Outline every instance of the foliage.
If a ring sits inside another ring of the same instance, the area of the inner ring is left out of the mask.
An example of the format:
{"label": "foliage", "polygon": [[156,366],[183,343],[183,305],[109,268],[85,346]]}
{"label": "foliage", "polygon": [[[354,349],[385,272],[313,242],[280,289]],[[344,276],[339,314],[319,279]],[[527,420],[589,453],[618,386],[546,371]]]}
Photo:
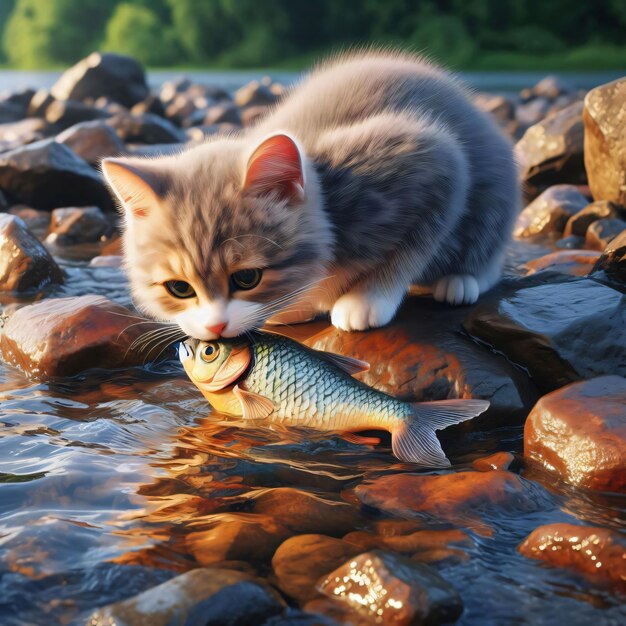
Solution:
{"label": "foliage", "polygon": [[[209,0],[0,0],[0,32],[6,59],[13,67],[42,67],[69,64],[100,47],[132,55],[148,65],[242,66],[284,65],[329,49],[373,42],[403,44],[423,51],[453,67],[484,67],[490,63],[500,67],[506,60],[529,67],[542,67],[545,62],[570,65],[578,58],[586,67],[614,66],[624,58],[625,45],[623,35],[626,24],[626,2],[622,0],[601,0],[573,3],[569,0],[357,0]],[[610,50],[613,57],[601,57]]]}

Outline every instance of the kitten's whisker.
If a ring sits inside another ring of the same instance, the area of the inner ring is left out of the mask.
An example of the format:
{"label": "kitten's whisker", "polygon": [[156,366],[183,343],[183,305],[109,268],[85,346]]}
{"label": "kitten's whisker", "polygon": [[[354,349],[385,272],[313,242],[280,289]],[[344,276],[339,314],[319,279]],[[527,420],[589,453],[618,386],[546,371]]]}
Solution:
{"label": "kitten's whisker", "polygon": [[[182,339],[187,335],[181,331],[180,332],[164,340],[165,344],[159,352],[154,359],[154,361],[158,361],[159,357],[163,354],[164,351],[174,343]],[[150,354],[161,342],[157,346],[153,347],[147,355],[144,361],[148,359]]]}
{"label": "kitten's whisker", "polygon": [[178,329],[178,327],[174,325],[163,327],[162,325],[158,328],[144,333],[138,337],[134,340],[130,347],[131,349],[140,344],[145,342],[150,337],[157,336],[161,333],[172,330]]}
{"label": "kitten's whisker", "polygon": [[123,329],[117,336],[117,340],[119,340],[120,336],[131,328],[142,324],[160,324],[160,323],[153,320],[145,320],[143,321],[142,321],[131,324]]}

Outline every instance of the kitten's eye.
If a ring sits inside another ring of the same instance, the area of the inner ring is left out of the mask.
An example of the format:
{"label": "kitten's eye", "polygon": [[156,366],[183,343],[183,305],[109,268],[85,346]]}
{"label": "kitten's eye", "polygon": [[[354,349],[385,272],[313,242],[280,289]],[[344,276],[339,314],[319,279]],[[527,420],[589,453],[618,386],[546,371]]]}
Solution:
{"label": "kitten's eye", "polygon": [[261,269],[246,269],[233,273],[231,276],[232,285],[234,289],[249,290],[255,288],[260,283],[263,273]]}
{"label": "kitten's eye", "polygon": [[219,345],[215,342],[210,342],[201,350],[200,355],[203,362],[209,363],[215,360],[219,353]]}
{"label": "kitten's eye", "polygon": [[175,297],[181,299],[190,298],[196,295],[194,290],[189,283],[185,281],[177,280],[172,280],[164,283],[165,286],[168,292]]}

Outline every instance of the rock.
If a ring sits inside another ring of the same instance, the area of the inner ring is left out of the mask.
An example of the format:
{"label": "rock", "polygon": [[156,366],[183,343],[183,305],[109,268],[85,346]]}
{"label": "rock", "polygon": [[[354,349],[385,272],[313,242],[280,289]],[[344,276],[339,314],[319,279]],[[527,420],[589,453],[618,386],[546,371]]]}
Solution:
{"label": "rock", "polygon": [[[407,299],[392,323],[383,328],[373,329],[365,333],[346,333],[331,327],[306,340],[307,345],[317,349],[348,355],[369,362],[370,370],[357,376],[367,384],[392,395],[409,400],[428,401],[449,398],[467,398],[474,397],[487,399],[492,403],[489,411],[472,423],[485,424],[482,420],[497,419],[499,424],[504,420],[516,421],[528,412],[538,397],[537,392],[526,376],[501,357],[482,348],[461,335],[458,331],[468,311],[441,305],[428,298],[413,297]],[[471,428],[472,421],[464,426]]]}
{"label": "rock", "polygon": [[55,377],[72,376],[89,368],[124,368],[142,364],[150,354],[138,348],[131,347],[145,332],[159,327],[157,322],[149,322],[144,325],[132,325],[139,318],[126,308],[103,297],[90,295],[44,300],[18,309],[6,320],[0,334],[0,354],[6,362],[19,368],[33,379],[44,379]]}
{"label": "rock", "polygon": [[100,255],[102,256],[97,256],[91,259],[89,265],[93,267],[112,267],[119,268],[123,266],[123,256],[119,255]]}
{"label": "rock", "polygon": [[51,209],[62,206],[90,203],[105,209],[114,209],[114,204],[100,176],[84,161],[75,154],[66,146],[51,139],[46,139],[0,155],[0,187],[10,194],[17,202],[29,205],[38,209]]}
{"label": "rock", "polygon": [[63,130],[79,123],[110,117],[108,112],[86,105],[81,102],[70,100],[53,100],[45,110],[45,118],[47,122],[54,125]]}
{"label": "rock", "polygon": [[591,224],[587,230],[585,240],[588,248],[601,251],[605,249],[608,244],[616,237],[626,230],[626,221],[621,219],[613,218],[605,218],[596,221]]}
{"label": "rock", "polygon": [[117,114],[109,118],[106,123],[114,129],[119,137],[125,142],[131,143],[158,144],[177,143],[184,142],[186,139],[184,132],[165,119],[149,113],[139,116],[128,113]]}
{"label": "rock", "polygon": [[126,146],[111,126],[100,121],[95,120],[74,125],[57,135],[56,141],[69,147],[72,151],[91,165],[98,165],[103,158],[122,155],[126,150]]}
{"label": "rock", "polygon": [[327,616],[316,613],[302,611],[295,609],[288,609],[284,614],[270,619],[262,624],[265,626],[340,626],[340,623]]}
{"label": "rock", "polygon": [[585,242],[584,237],[572,236],[564,237],[555,242],[555,247],[559,249],[572,250],[579,250],[584,248]]}
{"label": "rock", "polygon": [[46,234],[49,228],[51,219],[51,215],[49,211],[43,211],[34,209],[25,205],[15,205],[9,210],[10,214],[15,215],[24,221],[24,222],[28,228],[36,237],[41,238]]}
{"label": "rock", "polygon": [[241,124],[246,127],[252,126],[262,120],[272,109],[270,106],[258,105],[245,108],[241,113]]}
{"label": "rock", "polygon": [[30,117],[43,117],[48,107],[54,100],[54,98],[51,94],[48,89],[40,88],[33,95],[29,103],[27,110],[27,115]]}
{"label": "rock", "polygon": [[241,125],[242,123],[241,114],[239,108],[230,102],[227,102],[210,107],[204,114],[202,118],[198,121],[199,123],[193,125],[208,125],[226,123],[237,125]]}
{"label": "rock", "polygon": [[573,276],[584,276],[590,273],[599,256],[598,252],[586,250],[566,250],[562,251],[557,251],[530,261],[525,264],[524,267],[529,275],[544,270],[555,271]]}
{"label": "rock", "polygon": [[605,491],[626,492],[626,380],[620,376],[604,376],[582,382],[574,383],[541,398],[531,412],[525,424],[524,437],[524,453],[527,458],[539,464],[566,482],[594,490]]}
{"label": "rock", "polygon": [[234,101],[237,106],[242,107],[261,105],[268,105],[273,104],[281,98],[267,85],[254,80],[249,83],[241,87],[234,95]]}
{"label": "rock", "polygon": [[501,296],[487,298],[473,310],[464,322],[465,329],[474,337],[506,355],[513,362],[526,369],[539,387],[545,391],[550,391],[574,381],[612,373],[626,375],[626,310],[621,293],[608,286],[589,279],[581,278],[560,282],[524,285],[524,280],[519,281],[517,287]]}
{"label": "rock", "polygon": [[29,230],[24,222],[17,216],[5,214],[0,214],[0,292],[12,292],[16,293],[35,292],[50,284],[59,284],[63,282],[63,274],[49,253]]}
{"label": "rock", "polygon": [[0,93],[0,104],[12,104],[21,108],[23,116],[26,116],[27,108],[35,92],[35,90],[31,88],[22,88],[15,91]]}
{"label": "rock", "polygon": [[97,624],[123,626],[172,626],[176,624],[188,626],[222,626],[226,624],[262,624],[269,618],[281,613],[285,607],[284,602],[263,580],[238,572],[226,569],[198,568],[177,576],[136,596],[97,610],[88,618],[86,625]]}
{"label": "rock", "polygon": [[567,223],[564,232],[564,236],[568,236],[573,235],[581,237],[585,237],[588,227],[594,222],[600,219],[609,218],[619,218],[626,217],[626,210],[612,202],[606,201],[597,201],[587,205],[586,207],[571,217]]}
{"label": "rock", "polygon": [[519,123],[521,127],[526,128],[538,123],[545,118],[550,107],[550,101],[544,97],[538,97],[526,102],[519,103],[515,110],[515,120]]}
{"label": "rock", "polygon": [[129,144],[127,147],[129,152],[132,156],[151,157],[155,157],[178,154],[190,145],[189,144],[179,143],[169,143],[165,144],[154,144],[150,145],[140,144]]}
{"label": "rock", "polygon": [[585,140],[584,160],[590,187],[595,200],[607,200],[626,207],[626,77],[612,82],[595,88],[586,95],[583,115]]}
{"label": "rock", "polygon": [[553,75],[548,75],[542,79],[535,85],[531,88],[527,90],[523,90],[521,93],[521,98],[534,97],[545,97],[551,100],[558,98],[559,96],[568,94],[574,91],[574,89],[571,83],[561,77]]}
{"label": "rock", "polygon": [[208,520],[210,527],[206,530],[190,533],[187,537],[187,545],[189,550],[200,564],[205,566],[218,564],[225,561],[238,560],[243,560],[257,564],[268,562],[277,548],[291,533],[285,528],[274,521],[271,517],[264,515],[237,513],[239,514],[220,514],[215,516],[214,521]]}
{"label": "rock", "polygon": [[185,93],[176,96],[166,107],[166,117],[178,125],[183,125],[186,121],[191,119],[194,115],[202,112],[206,107],[198,105],[191,96]]}
{"label": "rock", "polygon": [[562,184],[550,187],[533,200],[519,215],[514,228],[514,236],[519,239],[555,233],[561,233],[570,217],[577,213],[588,205],[588,200],[575,186]]}
{"label": "rock", "polygon": [[592,270],[593,273],[603,271],[606,275],[615,280],[622,283],[626,283],[626,232],[623,232],[609,242],[605,249]]}
{"label": "rock", "polygon": [[45,120],[37,118],[27,118],[11,123],[0,124],[0,141],[11,146],[10,149],[26,144],[41,140],[50,134],[51,129],[49,125]]}
{"label": "rock", "polygon": [[95,99],[102,96],[106,97],[127,107],[131,107],[146,98],[149,94],[144,71],[140,64],[133,58],[116,54],[94,52],[64,72],[57,82],[53,85],[51,92],[54,97],[61,100],[83,100],[87,98]]}
{"label": "rock", "polygon": [[355,494],[362,503],[390,514],[407,518],[426,514],[459,525],[480,525],[480,514],[488,510],[499,509],[528,512],[536,510],[538,506],[533,484],[510,472],[495,470],[487,472],[466,471],[440,475],[398,474],[386,475],[358,485],[354,490]]}
{"label": "rock", "polygon": [[89,207],[69,207],[55,209],[51,215],[50,233],[46,239],[46,243],[64,246],[82,243],[96,242],[111,235],[113,231],[112,225],[99,208],[95,206]]}
{"label": "rock", "polygon": [[583,154],[583,140],[584,132],[582,116],[583,102],[577,102],[529,127],[515,146],[515,153],[521,168],[521,175],[528,197],[533,198],[550,186],[559,183],[582,184],[586,182]]}
{"label": "rock", "polygon": [[474,104],[480,109],[490,114],[501,124],[505,124],[509,122],[514,118],[515,108],[514,103],[508,98],[502,95],[487,93],[479,93],[474,99]]}
{"label": "rock", "polygon": [[514,461],[515,459],[514,455],[509,452],[501,451],[488,456],[477,459],[472,462],[472,467],[479,471],[508,470],[510,466]]}
{"label": "rock", "polygon": [[147,113],[154,114],[165,118],[165,108],[160,98],[155,94],[151,93],[147,98],[133,106],[130,110],[131,114],[140,116]]}
{"label": "rock", "polygon": [[454,588],[434,570],[427,566],[388,552],[372,551],[351,559],[331,573],[319,587],[321,592],[336,602],[347,604],[351,609],[361,614],[368,622],[386,625],[437,624],[454,621],[462,614],[463,606],[460,596]]}
{"label": "rock", "polygon": [[272,567],[280,589],[289,597],[296,600],[301,604],[320,596],[315,586],[320,579],[338,567],[348,559],[358,554],[362,551],[360,547],[351,543],[322,535],[310,534],[292,537],[281,544],[274,554],[272,561]]}
{"label": "rock", "polygon": [[533,531],[519,547],[520,553],[529,558],[541,560],[552,567],[565,567],[575,570],[592,582],[611,586],[621,592],[626,592],[626,542],[621,534],[610,530],[591,526],[580,526],[563,523],[542,526]]}
{"label": "rock", "polygon": [[8,102],[0,102],[0,124],[4,123],[8,123],[15,122],[21,119],[24,115],[23,109],[18,105],[14,103]]}

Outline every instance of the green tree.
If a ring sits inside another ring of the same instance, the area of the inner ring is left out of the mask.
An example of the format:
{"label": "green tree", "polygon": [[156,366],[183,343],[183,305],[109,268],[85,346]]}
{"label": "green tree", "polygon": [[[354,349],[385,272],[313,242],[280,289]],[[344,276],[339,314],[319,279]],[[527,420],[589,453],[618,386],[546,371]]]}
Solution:
{"label": "green tree", "polygon": [[[3,39],[6,25],[13,11],[15,6],[16,0],[0,0],[0,41]],[[6,55],[3,47],[0,45],[0,60],[6,60]]]}
{"label": "green tree", "polygon": [[172,28],[166,24],[148,7],[125,2],[118,5],[107,23],[103,49],[129,55],[134,57],[144,64],[164,66],[179,60],[181,53]]}
{"label": "green tree", "polygon": [[18,0],[5,29],[4,38],[4,49],[8,59],[15,67],[34,68],[57,64],[67,64],[75,62],[92,51],[98,50],[104,25],[118,0]]}

